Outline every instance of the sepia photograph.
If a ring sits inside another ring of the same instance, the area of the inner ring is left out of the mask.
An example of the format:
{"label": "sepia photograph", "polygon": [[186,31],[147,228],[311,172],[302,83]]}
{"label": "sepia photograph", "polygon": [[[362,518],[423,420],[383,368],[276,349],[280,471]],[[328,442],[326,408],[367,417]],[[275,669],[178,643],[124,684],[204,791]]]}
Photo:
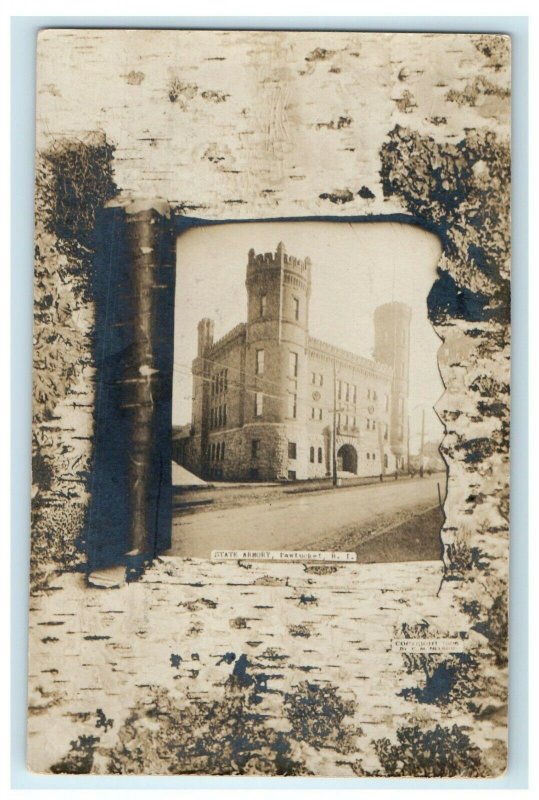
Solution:
{"label": "sepia photograph", "polygon": [[444,431],[434,407],[443,390],[436,359],[440,341],[427,317],[427,296],[435,277],[441,247],[436,235],[402,223],[270,222],[195,227],[180,236],[177,243],[173,409],[173,526],[171,554],[208,559],[214,550],[332,550],[354,552],[360,561],[428,560],[441,557],[440,534],[446,485],[445,465],[439,450]]}
{"label": "sepia photograph", "polygon": [[403,32],[234,29],[50,27],[37,35],[31,537],[29,556],[26,763],[34,776],[96,776],[113,781],[124,776],[230,776],[370,779],[419,778],[500,778],[508,758],[508,591],[511,370],[511,38],[503,32]]}

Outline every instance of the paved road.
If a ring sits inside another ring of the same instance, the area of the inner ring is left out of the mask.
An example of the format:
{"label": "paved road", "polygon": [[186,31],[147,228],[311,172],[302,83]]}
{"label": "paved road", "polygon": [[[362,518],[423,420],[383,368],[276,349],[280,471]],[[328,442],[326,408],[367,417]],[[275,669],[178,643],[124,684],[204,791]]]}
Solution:
{"label": "paved road", "polygon": [[316,547],[316,543],[327,538],[328,534],[354,524],[359,526],[370,525],[381,516],[405,510],[423,509],[438,503],[437,482],[443,480],[438,476],[428,478],[307,493],[287,495],[274,501],[234,508],[209,510],[180,516],[173,520],[172,547],[168,554],[189,557],[209,558],[213,549],[282,549],[295,550]]}

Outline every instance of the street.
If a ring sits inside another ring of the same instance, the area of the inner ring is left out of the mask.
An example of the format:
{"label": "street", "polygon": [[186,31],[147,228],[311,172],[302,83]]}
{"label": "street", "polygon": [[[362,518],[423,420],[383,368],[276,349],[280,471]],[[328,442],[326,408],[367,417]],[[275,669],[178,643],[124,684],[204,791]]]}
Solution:
{"label": "street", "polygon": [[172,547],[168,554],[186,557],[209,558],[213,549],[251,549],[255,548],[296,550],[320,548],[327,549],[328,536],[349,530],[351,526],[358,529],[376,526],[377,520],[386,520],[394,514],[396,518],[404,512],[410,517],[438,505],[438,482],[443,496],[445,492],[445,476],[437,475],[423,479],[405,480],[315,492],[291,494],[259,504],[181,514],[173,520]]}

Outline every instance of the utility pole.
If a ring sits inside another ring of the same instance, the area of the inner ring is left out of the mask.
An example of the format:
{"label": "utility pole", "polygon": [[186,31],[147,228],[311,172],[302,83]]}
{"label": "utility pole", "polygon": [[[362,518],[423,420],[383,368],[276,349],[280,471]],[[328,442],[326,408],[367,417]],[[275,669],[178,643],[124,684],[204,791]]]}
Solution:
{"label": "utility pole", "polygon": [[407,469],[409,476],[410,474],[410,414],[408,414],[407,427]]}
{"label": "utility pole", "polygon": [[333,419],[332,442],[332,463],[333,485],[337,486],[338,483],[337,478],[337,465],[336,442],[336,429],[337,407],[337,395],[336,372],[336,360],[334,357],[333,362]]}
{"label": "utility pole", "polygon": [[424,447],[425,425],[425,411],[423,407],[422,412],[421,439],[420,452],[420,477],[422,478],[424,474]]}

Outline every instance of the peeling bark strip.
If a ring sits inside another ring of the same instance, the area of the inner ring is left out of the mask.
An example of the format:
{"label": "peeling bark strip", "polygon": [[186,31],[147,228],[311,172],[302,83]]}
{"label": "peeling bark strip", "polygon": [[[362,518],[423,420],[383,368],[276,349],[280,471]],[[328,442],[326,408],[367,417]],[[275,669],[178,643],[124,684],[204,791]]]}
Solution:
{"label": "peeling bark strip", "polygon": [[93,292],[96,306],[95,351],[96,373],[96,425],[91,507],[86,538],[89,544],[89,570],[124,563],[136,574],[145,562],[169,546],[171,505],[170,500],[170,459],[173,346],[173,318],[170,312],[174,295],[174,245],[167,208],[133,203],[125,207],[107,208],[96,223],[97,255]]}

